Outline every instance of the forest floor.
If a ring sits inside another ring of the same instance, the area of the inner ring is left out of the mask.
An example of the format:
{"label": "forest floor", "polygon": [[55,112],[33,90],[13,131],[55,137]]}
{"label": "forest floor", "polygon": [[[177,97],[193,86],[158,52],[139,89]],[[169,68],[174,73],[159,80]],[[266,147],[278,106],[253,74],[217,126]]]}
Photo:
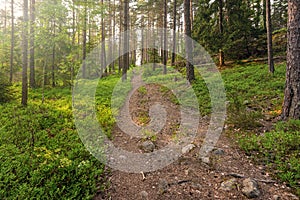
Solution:
{"label": "forest floor", "polygon": [[[202,117],[199,122],[197,137],[191,143],[193,148],[184,153],[178,160],[164,168],[153,172],[143,173],[128,173],[112,169],[109,177],[110,187],[106,192],[97,194],[94,199],[111,199],[115,200],[148,199],[176,199],[180,200],[185,199],[248,199],[252,194],[255,199],[270,200],[284,199],[289,200],[298,198],[291,193],[291,189],[283,183],[275,179],[265,166],[256,164],[239,148],[235,140],[225,128],[214,149],[209,155],[209,160],[204,161],[199,159],[199,152],[209,124],[209,117]],[[145,149],[141,147],[147,139],[155,145],[153,150],[157,150],[167,145],[174,132],[174,128],[180,119],[180,113],[179,106],[175,104],[171,97],[171,91],[168,97],[161,94],[160,86],[153,84],[144,85],[144,90],[135,90],[130,99],[129,108],[132,120],[138,125],[142,126],[150,122],[145,115],[154,103],[159,102],[163,104],[168,114],[165,126],[160,133],[154,137],[144,138],[132,138],[122,131],[119,127],[115,126],[112,132],[112,138],[114,145],[125,150],[137,153],[145,153]],[[250,191],[247,198],[247,189]],[[255,186],[251,189],[251,183]]]}

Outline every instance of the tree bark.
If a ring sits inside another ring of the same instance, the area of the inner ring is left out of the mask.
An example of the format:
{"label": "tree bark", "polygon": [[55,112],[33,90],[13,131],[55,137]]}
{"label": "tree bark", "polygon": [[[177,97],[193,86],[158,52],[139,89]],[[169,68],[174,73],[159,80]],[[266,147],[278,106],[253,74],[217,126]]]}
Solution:
{"label": "tree bark", "polygon": [[28,16],[28,0],[23,0],[23,22],[22,41],[22,83],[22,98],[21,102],[23,106],[25,106],[27,105],[28,97],[28,79],[27,75],[28,61],[28,21],[29,23]]}
{"label": "tree bark", "polygon": [[123,66],[123,55],[121,55],[122,50],[123,46],[122,36],[123,28],[124,24],[123,26],[123,16],[124,18],[123,9],[124,9],[123,6],[123,0],[120,0],[119,3],[119,57],[118,62],[119,66],[118,70],[119,74],[122,72]]}
{"label": "tree bark", "polygon": [[268,60],[269,72],[273,74],[274,74],[275,69],[274,66],[273,53],[272,36],[272,30],[271,13],[271,5],[270,0],[266,0],[266,19],[267,37],[268,55]]}
{"label": "tree bark", "polygon": [[31,88],[34,88],[36,86],[35,79],[35,26],[35,0],[31,0],[30,9],[30,79],[29,84]]}
{"label": "tree bark", "polygon": [[[56,46],[55,42],[54,42],[52,49],[52,68],[51,72],[52,80],[52,87],[55,87],[56,86],[55,75],[55,65],[56,53],[56,49],[55,45]],[[53,41],[55,41],[55,40],[56,34],[56,23],[54,19],[53,30]]]}
{"label": "tree bark", "polygon": [[189,82],[193,82],[191,81],[195,80],[194,70],[194,66],[192,65],[190,61],[192,61],[193,58],[192,53],[192,41],[190,37],[191,37],[191,27],[190,8],[190,0],[184,0],[184,9],[185,27],[185,43],[186,59],[186,68],[187,78]]}
{"label": "tree bark", "polygon": [[[102,55],[101,64],[101,70],[102,74],[104,71],[106,75],[107,74],[106,63],[106,52],[105,45],[106,47],[105,40],[105,25],[104,18],[102,15],[101,20],[101,45],[102,43],[101,48],[101,57]],[[104,5],[104,1],[102,0],[101,0],[101,4]]]}
{"label": "tree bark", "polygon": [[163,73],[166,74],[167,72],[167,51],[168,53],[167,48],[167,0],[164,0],[164,27],[163,46],[163,50],[164,48],[163,53]]}
{"label": "tree bark", "polygon": [[287,57],[286,81],[285,91],[285,95],[282,112],[282,120],[295,119],[300,119],[300,0],[288,0],[288,34]]}
{"label": "tree bark", "polygon": [[11,52],[10,57],[10,83],[12,83],[13,79],[13,70],[14,54],[14,48],[15,44],[14,35],[15,30],[14,29],[14,0],[11,0],[11,45],[10,54]]}
{"label": "tree bark", "polygon": [[173,16],[173,49],[171,61],[172,64],[170,65],[174,66],[175,65],[176,53],[176,26],[177,18],[176,20],[177,14],[177,0],[174,0]]}
{"label": "tree bark", "polygon": [[115,43],[116,39],[116,11],[115,7],[116,5],[115,0],[113,0],[113,42],[114,40],[112,47],[112,56],[113,60],[112,65],[112,70],[114,73],[115,69],[115,62],[114,58],[116,54],[115,53],[116,47]]}
{"label": "tree bark", "polygon": [[220,67],[224,66],[225,62],[224,58],[223,45],[223,39],[222,41],[223,35],[223,31],[224,33],[223,28],[223,0],[219,0],[219,25],[220,37],[220,41],[219,58],[219,63]]}
{"label": "tree bark", "polygon": [[129,51],[128,53],[129,45],[129,38],[128,34],[129,22],[129,0],[124,0],[124,42],[124,51],[123,62],[122,79],[123,81],[127,80],[127,69],[129,69]]}
{"label": "tree bark", "polygon": [[83,62],[82,71],[82,78],[86,78],[86,62],[85,64],[86,56],[86,46],[87,40],[86,42],[87,32],[87,1],[85,0],[84,3],[85,3],[84,8],[84,18],[83,31],[82,29],[83,33],[83,37],[82,52],[82,58]]}
{"label": "tree bark", "polygon": [[266,31],[266,20],[267,22],[266,15],[266,0],[263,0],[263,30]]}
{"label": "tree bark", "polygon": [[145,56],[144,37],[144,15],[142,15],[141,18],[141,29],[142,27],[141,34],[141,64],[140,62],[141,66],[144,64]]}

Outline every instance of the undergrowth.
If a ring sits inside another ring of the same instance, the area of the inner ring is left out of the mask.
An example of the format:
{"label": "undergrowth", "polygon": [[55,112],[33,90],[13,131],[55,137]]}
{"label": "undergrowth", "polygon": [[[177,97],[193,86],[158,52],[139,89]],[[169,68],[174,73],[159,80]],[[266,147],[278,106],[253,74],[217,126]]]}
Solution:
{"label": "undergrowth", "polygon": [[273,130],[265,133],[259,128],[264,125],[260,122],[267,121],[272,124],[271,120],[276,121],[280,114],[284,95],[285,71],[285,64],[280,64],[276,65],[276,70],[274,75],[270,74],[266,64],[247,64],[246,65],[236,66],[234,68],[226,69],[221,72],[225,83],[228,103],[227,114],[227,126],[232,127],[231,131],[235,132],[239,142],[240,147],[257,162],[267,165],[271,173],[275,175],[290,186],[295,189],[297,195],[300,195],[300,121],[294,120],[287,122],[279,122],[275,124]]}
{"label": "undergrowth", "polygon": [[[46,88],[43,96],[43,89],[30,89],[29,94],[29,101],[27,107],[20,106],[20,84],[16,84],[11,88],[15,91],[14,100],[9,103],[0,104],[0,169],[0,199],[92,199],[95,194],[104,190],[109,186],[105,176],[104,165],[97,160],[87,151],[78,135],[73,120],[71,90],[68,88]],[[110,108],[111,100],[110,98],[115,85],[120,78],[118,75],[103,79],[99,82],[96,94],[96,106],[98,113],[98,120],[108,136],[111,134],[111,130],[115,123],[114,117]],[[116,105],[119,106],[124,102],[124,93],[123,88],[120,88],[121,92],[116,99]]]}

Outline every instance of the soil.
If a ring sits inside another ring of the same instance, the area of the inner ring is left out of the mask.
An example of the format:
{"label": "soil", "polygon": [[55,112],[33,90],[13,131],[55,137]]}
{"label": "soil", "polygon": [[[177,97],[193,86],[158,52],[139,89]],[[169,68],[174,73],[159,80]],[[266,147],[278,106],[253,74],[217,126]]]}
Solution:
{"label": "soil", "polygon": [[[199,122],[199,126],[196,139],[191,143],[195,145],[194,149],[180,157],[177,161],[162,169],[153,172],[143,173],[128,173],[111,169],[109,177],[110,187],[105,193],[99,192],[94,199],[128,200],[139,199],[147,199],[151,200],[172,199],[176,200],[191,199],[239,199],[248,199],[242,192],[242,181],[246,178],[251,178],[257,181],[259,186],[260,194],[256,199],[266,200],[279,198],[288,200],[294,198],[291,194],[291,189],[283,183],[273,179],[272,175],[267,171],[265,166],[256,165],[244,152],[239,149],[232,137],[224,131],[215,147],[216,151],[212,151],[209,155],[209,163],[204,163],[199,157],[199,151],[209,123],[208,117],[202,117]],[[132,120],[138,125],[143,126],[148,124],[150,120],[148,115],[150,107],[159,101],[162,104],[168,113],[166,123],[163,129],[152,138],[148,135],[140,138],[134,138],[123,132],[120,128],[116,126],[113,131],[112,138],[114,145],[127,151],[138,153],[145,153],[141,147],[142,143],[147,140],[151,140],[155,145],[155,151],[165,146],[172,137],[180,120],[179,105],[172,101],[172,92],[162,92],[161,86],[153,84],[143,86],[145,90],[142,92],[136,88],[133,92],[130,99],[129,108]],[[225,191],[221,189],[221,183],[232,178],[236,178],[237,182],[230,191]],[[132,81],[140,81],[138,78]]]}

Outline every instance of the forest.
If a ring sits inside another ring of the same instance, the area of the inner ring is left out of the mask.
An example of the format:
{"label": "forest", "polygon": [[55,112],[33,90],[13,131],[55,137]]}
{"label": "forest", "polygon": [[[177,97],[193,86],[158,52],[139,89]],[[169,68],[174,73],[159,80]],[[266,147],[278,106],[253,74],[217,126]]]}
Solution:
{"label": "forest", "polygon": [[273,199],[299,199],[300,194],[300,0],[98,0],[0,0],[0,199]]}

